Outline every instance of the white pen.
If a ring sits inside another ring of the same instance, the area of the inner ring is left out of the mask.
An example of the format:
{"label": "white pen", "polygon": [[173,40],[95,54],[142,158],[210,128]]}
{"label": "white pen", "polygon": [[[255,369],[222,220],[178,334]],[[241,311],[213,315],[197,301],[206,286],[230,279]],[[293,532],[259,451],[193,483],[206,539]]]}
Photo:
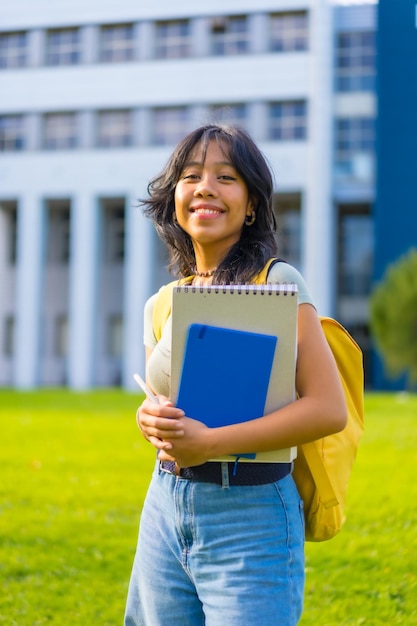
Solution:
{"label": "white pen", "polygon": [[134,380],[143,391],[147,397],[148,399],[157,404],[159,404],[158,398],[152,393],[146,383],[139,374],[135,373],[133,376]]}

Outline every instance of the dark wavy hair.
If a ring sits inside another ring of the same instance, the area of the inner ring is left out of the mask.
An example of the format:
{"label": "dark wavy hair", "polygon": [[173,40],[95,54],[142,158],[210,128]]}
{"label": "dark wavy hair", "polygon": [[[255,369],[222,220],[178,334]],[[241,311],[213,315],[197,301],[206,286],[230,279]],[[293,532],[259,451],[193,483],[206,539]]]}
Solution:
{"label": "dark wavy hair", "polygon": [[215,140],[245,182],[256,213],[256,220],[252,226],[244,225],[240,239],[231,248],[214,273],[213,282],[217,284],[244,283],[250,282],[257,273],[261,271],[268,259],[277,254],[275,236],[276,222],[273,210],[273,177],[265,158],[250,136],[241,128],[212,124],[200,127],[189,134],[178,144],[161,174],[154,178],[148,185],[148,198],[139,202],[144,208],[144,213],[153,220],[157,233],[167,246],[170,260],[168,268],[172,274],[182,277],[192,275],[195,264],[194,250],[190,237],[174,219],[175,206],[174,201],[175,188],[192,151],[197,146],[201,147],[204,159],[209,143]]}

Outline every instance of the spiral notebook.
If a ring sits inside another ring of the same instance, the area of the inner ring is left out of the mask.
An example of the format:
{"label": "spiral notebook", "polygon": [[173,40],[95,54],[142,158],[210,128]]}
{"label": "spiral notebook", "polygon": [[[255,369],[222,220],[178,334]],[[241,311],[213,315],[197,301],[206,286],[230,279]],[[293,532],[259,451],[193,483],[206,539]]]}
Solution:
{"label": "spiral notebook", "polygon": [[[219,406],[233,394],[233,381],[220,393],[216,369],[222,370],[222,377],[245,361],[245,379],[246,399],[260,391],[251,381],[251,377],[261,366],[256,353],[251,356],[250,350],[241,350],[238,365],[236,354],[221,347],[221,342],[217,344],[218,359],[214,357],[209,365],[205,358],[194,356],[187,365],[184,375],[187,379],[182,382],[182,372],[187,354],[187,340],[190,326],[196,324],[248,333],[256,333],[277,338],[271,366],[267,366],[264,375],[270,378],[262,414],[269,413],[295,400],[295,384],[297,313],[298,294],[296,285],[274,285],[222,286],[195,287],[186,285],[174,287],[172,295],[172,338],[171,397],[174,403],[181,406],[178,401],[180,388],[183,384],[195,389],[194,398],[204,403],[206,397]],[[288,449],[258,453],[242,460],[248,462],[288,462],[296,457],[296,447]],[[214,460],[234,460],[232,456]]]}

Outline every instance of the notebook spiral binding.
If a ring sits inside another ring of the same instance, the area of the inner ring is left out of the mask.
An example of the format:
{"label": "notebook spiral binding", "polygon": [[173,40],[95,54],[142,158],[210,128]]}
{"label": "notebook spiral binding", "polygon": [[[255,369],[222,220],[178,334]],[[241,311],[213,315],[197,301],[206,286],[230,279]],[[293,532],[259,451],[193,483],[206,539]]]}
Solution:
{"label": "notebook spiral binding", "polygon": [[295,283],[286,284],[288,283],[272,284],[265,284],[255,285],[251,284],[243,285],[239,284],[233,285],[202,285],[198,286],[192,285],[182,285],[176,287],[176,291],[186,293],[229,293],[233,295],[234,293],[241,294],[243,293],[257,295],[278,295],[288,296],[286,295],[296,296],[298,289]]}

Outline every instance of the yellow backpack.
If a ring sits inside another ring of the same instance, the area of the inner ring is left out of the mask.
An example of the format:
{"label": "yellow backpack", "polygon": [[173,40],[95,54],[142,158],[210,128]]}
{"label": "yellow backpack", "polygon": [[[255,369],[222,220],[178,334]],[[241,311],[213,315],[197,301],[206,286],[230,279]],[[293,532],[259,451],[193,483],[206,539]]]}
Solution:
{"label": "yellow backpack", "polygon": [[[335,320],[325,317],[320,317],[322,328],[335,359],[343,386],[348,412],[347,425],[343,431],[300,446],[294,464],[293,476],[304,505],[305,527],[305,536],[307,541],[324,541],[332,538],[340,531],[345,520],[344,510],[348,483],[360,439],[364,429],[364,414],[363,395],[364,383],[362,354],[359,347],[347,331]],[[174,281],[160,289],[153,311],[153,328],[156,339],[160,339],[164,325],[171,312],[171,294],[173,286],[178,285],[178,281]],[[253,282],[257,284],[266,284],[269,270],[275,259],[271,259]]]}

